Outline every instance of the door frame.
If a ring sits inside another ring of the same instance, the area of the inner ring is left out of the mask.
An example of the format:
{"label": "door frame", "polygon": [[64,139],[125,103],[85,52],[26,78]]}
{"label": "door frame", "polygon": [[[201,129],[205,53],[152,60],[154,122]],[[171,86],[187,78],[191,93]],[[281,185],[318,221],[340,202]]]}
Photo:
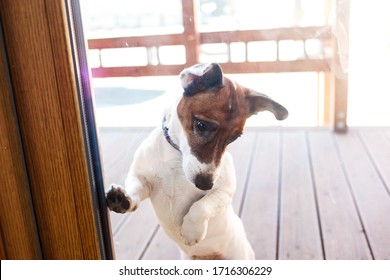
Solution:
{"label": "door frame", "polygon": [[[7,211],[1,211],[1,240],[3,257],[9,259],[38,258],[51,259],[98,259],[113,258],[113,251],[109,238],[102,236],[101,219],[107,219],[96,209],[97,203],[93,189],[98,188],[89,159],[91,151],[87,144],[85,132],[81,107],[79,75],[76,71],[76,57],[73,49],[69,21],[69,7],[79,2],[75,0],[1,0],[0,5],[0,17],[3,34],[5,49],[1,56],[0,73],[1,81],[6,80],[7,74],[5,61],[8,61],[10,82],[7,98],[1,95],[1,112],[6,118],[0,118],[0,133],[7,132],[9,149],[7,164],[9,170],[5,176],[1,173],[1,202],[11,199],[3,195],[13,189],[12,202],[20,208],[12,207]],[[7,232],[15,233],[21,231],[25,241],[13,240]],[[7,224],[3,221],[11,221],[16,214],[23,217]],[[1,90],[8,87],[1,82]],[[2,203],[3,208],[8,207]]]}

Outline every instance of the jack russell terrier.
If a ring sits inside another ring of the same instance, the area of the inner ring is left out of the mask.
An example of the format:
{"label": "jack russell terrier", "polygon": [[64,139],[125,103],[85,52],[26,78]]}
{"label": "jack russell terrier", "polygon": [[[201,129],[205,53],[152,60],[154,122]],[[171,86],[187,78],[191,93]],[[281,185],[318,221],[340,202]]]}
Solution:
{"label": "jack russell terrier", "polygon": [[178,101],[164,116],[162,128],[156,128],[137,150],[124,187],[112,184],[106,194],[107,204],[110,210],[120,213],[135,211],[143,199],[150,198],[160,224],[168,236],[176,242],[184,254],[183,258],[194,259],[255,259],[254,252],[247,239],[243,224],[232,208],[231,201],[236,189],[236,180],[232,157],[226,150],[227,145],[242,135],[246,119],[252,115],[265,110],[272,112],[278,121],[288,117],[288,110],[267,96],[244,87],[225,77],[220,66],[216,63],[195,65],[180,72],[181,84],[184,90],[183,96]]}

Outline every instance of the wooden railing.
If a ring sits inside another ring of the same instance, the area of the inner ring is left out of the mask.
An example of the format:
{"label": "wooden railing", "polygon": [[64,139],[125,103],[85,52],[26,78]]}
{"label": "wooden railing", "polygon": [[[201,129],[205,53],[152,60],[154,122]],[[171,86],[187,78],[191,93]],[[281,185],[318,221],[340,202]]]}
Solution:
{"label": "wooden railing", "polygon": [[[346,128],[346,90],[345,81],[338,85],[338,81],[331,70],[337,62],[334,55],[336,48],[335,38],[332,34],[330,26],[280,28],[263,30],[244,30],[213,32],[199,32],[196,0],[182,0],[183,14],[183,32],[179,34],[170,34],[147,36],[138,36],[115,38],[102,38],[88,40],[88,47],[92,50],[98,50],[100,55],[101,51],[106,49],[127,48],[146,48],[147,54],[154,53],[153,61],[148,57],[146,65],[132,66],[116,66],[104,67],[100,61],[100,66],[92,68],[93,77],[159,76],[164,75],[177,75],[184,68],[194,64],[200,63],[201,47],[206,44],[226,44],[226,60],[220,63],[225,73],[259,73],[282,72],[321,72],[325,74],[324,120],[325,124],[333,123],[336,130],[343,132]],[[248,57],[248,44],[252,42],[270,42],[274,42],[275,59],[271,61],[251,61]],[[165,46],[183,46],[185,50],[185,58],[182,64],[169,65],[161,63],[158,55],[159,49]],[[302,56],[294,60],[280,60],[280,43],[284,41],[302,41]],[[245,44],[243,60],[237,62],[231,60],[231,43],[238,43]],[[307,40],[317,40],[318,44],[322,48],[317,55],[313,57],[307,54],[305,47]],[[335,95],[335,89],[341,92]]]}
{"label": "wooden railing", "polygon": [[[193,45],[189,48],[194,48],[199,49],[202,44],[215,44],[222,43],[227,45],[227,61],[220,64],[226,73],[253,73],[276,72],[297,72],[304,71],[327,72],[330,70],[330,63],[331,55],[328,53],[331,48],[331,35],[328,28],[324,27],[303,27],[301,28],[283,28],[264,30],[229,31],[192,34],[183,33],[179,34],[110,38],[94,39],[88,41],[89,48],[99,50],[119,48],[128,48],[143,47],[147,49],[158,48],[165,46],[185,46],[189,38],[199,37],[199,46]],[[94,77],[148,76],[161,75],[176,75],[185,67],[194,64],[199,63],[199,50],[195,55],[192,53],[187,54],[189,49],[185,47],[186,53],[186,64],[176,65],[168,65],[160,64],[157,56],[157,63],[141,66],[107,67],[100,66],[92,69],[92,73]],[[293,40],[302,42],[302,48],[304,48],[306,40],[311,40],[314,38],[323,46],[323,50],[319,57],[315,58],[310,58],[303,49],[304,56],[298,60],[286,61],[280,60],[278,47],[281,41]],[[275,41],[275,55],[276,59],[273,61],[248,61],[248,43],[253,42],[264,42]],[[231,61],[231,56],[230,43],[245,43],[245,60],[238,62]]]}

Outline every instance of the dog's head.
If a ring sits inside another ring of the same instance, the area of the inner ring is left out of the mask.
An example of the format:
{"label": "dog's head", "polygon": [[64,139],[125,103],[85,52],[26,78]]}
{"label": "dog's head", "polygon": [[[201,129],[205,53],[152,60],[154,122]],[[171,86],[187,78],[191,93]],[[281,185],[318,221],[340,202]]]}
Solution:
{"label": "dog's head", "polygon": [[226,146],[236,140],[243,132],[244,126],[247,118],[264,110],[272,112],[279,121],[288,117],[288,110],[267,96],[244,87],[236,83],[224,76],[221,68],[217,63],[195,65],[182,71],[180,75],[181,84],[184,90],[183,96],[177,107],[177,111],[184,133],[180,140],[180,147],[183,158],[183,167],[186,177],[200,189],[205,190],[211,189],[220,172],[220,165]]}

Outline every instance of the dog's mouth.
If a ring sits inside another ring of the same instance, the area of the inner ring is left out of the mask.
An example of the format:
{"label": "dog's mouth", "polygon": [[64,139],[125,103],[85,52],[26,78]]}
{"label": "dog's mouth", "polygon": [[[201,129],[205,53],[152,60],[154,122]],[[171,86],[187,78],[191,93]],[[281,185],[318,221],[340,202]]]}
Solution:
{"label": "dog's mouth", "polygon": [[194,183],[197,188],[204,191],[212,189],[214,183],[213,181],[213,177],[209,175],[199,174],[195,177]]}

